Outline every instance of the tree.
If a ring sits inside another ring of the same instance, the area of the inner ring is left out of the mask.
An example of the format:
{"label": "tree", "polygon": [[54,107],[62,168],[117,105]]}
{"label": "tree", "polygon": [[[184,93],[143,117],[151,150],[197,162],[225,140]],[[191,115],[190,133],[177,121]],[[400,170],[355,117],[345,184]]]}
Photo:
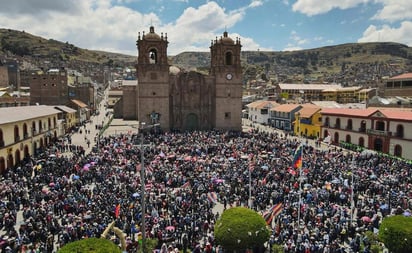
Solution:
{"label": "tree", "polygon": [[216,241],[228,252],[235,252],[233,251],[241,252],[246,249],[254,249],[262,247],[264,243],[268,241],[270,234],[265,221],[261,215],[250,209],[242,207],[236,207],[225,210],[218,221],[216,223],[214,232]]}
{"label": "tree", "polygon": [[395,215],[397,216],[392,216],[385,218],[380,226],[379,231],[379,238],[383,241],[385,245],[391,252],[404,253],[410,252],[412,248],[412,217],[408,217],[401,215]]}
{"label": "tree", "polygon": [[85,239],[69,243],[62,247],[58,252],[59,253],[74,253],[72,252],[81,253],[121,253],[121,251],[119,247],[109,240],[102,238],[87,238],[89,239]]}

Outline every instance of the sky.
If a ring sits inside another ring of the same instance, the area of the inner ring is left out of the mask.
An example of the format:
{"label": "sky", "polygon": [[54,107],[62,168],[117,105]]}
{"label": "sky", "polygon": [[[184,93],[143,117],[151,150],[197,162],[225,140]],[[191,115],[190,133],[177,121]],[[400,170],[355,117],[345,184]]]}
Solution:
{"label": "sky", "polygon": [[138,33],[148,33],[150,26],[154,26],[156,34],[167,33],[169,43],[168,48],[168,56],[190,51],[208,52],[211,40],[221,36],[225,30],[232,39],[240,38],[243,51],[289,51],[315,48],[346,43],[367,42],[396,42],[412,46],[412,0],[213,0],[43,0],[0,0],[0,28],[5,28],[23,31],[42,37],[71,43],[81,48],[137,55],[136,42]]}

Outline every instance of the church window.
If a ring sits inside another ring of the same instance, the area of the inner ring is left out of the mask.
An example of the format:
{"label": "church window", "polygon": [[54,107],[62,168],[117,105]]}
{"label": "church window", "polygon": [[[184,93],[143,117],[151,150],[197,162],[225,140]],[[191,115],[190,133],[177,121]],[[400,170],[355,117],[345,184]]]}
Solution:
{"label": "church window", "polygon": [[157,53],[156,49],[151,49],[149,52],[149,63],[152,64],[156,64],[158,60],[157,57]]}
{"label": "church window", "polygon": [[226,52],[225,57],[225,61],[226,65],[232,65],[233,63],[233,57],[232,52]]}

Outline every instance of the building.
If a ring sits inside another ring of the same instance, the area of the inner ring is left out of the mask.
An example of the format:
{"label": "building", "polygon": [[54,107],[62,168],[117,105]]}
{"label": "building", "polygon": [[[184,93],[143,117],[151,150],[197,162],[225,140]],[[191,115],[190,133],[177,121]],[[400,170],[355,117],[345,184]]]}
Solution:
{"label": "building", "polygon": [[271,120],[270,110],[278,106],[279,106],[279,104],[273,101],[263,100],[259,100],[257,101],[256,101],[246,105],[248,113],[248,119],[254,122],[262,124],[270,124]]}
{"label": "building", "polygon": [[207,130],[212,129],[241,130],[242,94],[242,70],[240,60],[241,43],[239,39],[234,40],[228,37],[228,32],[224,32],[222,37],[212,40],[210,48],[211,52],[211,62],[209,75],[194,71],[185,71],[169,65],[167,54],[168,39],[166,34],[157,35],[152,25],[148,34],[139,34],[137,41],[138,54],[137,73],[137,85],[123,85],[123,118],[153,124],[159,123],[162,129],[191,130]]}
{"label": "building", "polygon": [[269,118],[270,125],[274,127],[288,132],[293,131],[293,123],[295,120],[295,114],[298,110],[302,108],[302,106],[298,104],[282,104],[277,106],[270,109],[270,120]]}
{"label": "building", "polygon": [[295,114],[296,122],[294,125],[294,131],[295,135],[309,138],[314,139],[319,139],[321,135],[322,120],[321,113],[322,108],[318,106],[311,104],[302,104],[300,110]]}
{"label": "building", "polygon": [[69,102],[68,89],[68,80],[67,71],[63,68],[61,69],[51,69],[45,72],[41,70],[33,71],[31,77],[29,81],[30,89],[30,97],[32,105],[65,105]]}
{"label": "building", "polygon": [[407,73],[399,75],[390,78],[386,80],[384,87],[384,97],[399,96],[408,97],[412,97],[412,73]]}
{"label": "building", "polygon": [[325,90],[331,90],[333,91],[342,88],[342,86],[337,84],[298,84],[280,83],[276,85],[276,92],[278,97],[287,100],[296,100],[300,102],[316,100],[324,100],[322,93]]}
{"label": "building", "polygon": [[8,168],[11,168],[21,162],[24,158],[32,155],[40,149],[48,145],[54,137],[59,137],[59,131],[58,120],[60,111],[50,106],[25,106],[21,107],[14,107],[0,108],[0,175]]}
{"label": "building", "polygon": [[341,142],[354,144],[368,149],[391,154],[392,155],[408,159],[412,159],[412,132],[406,130],[412,128],[412,111],[389,108],[375,108],[357,109],[335,108],[324,108],[321,112],[323,125],[322,130],[322,137],[331,136],[332,143],[337,145]]}
{"label": "building", "polygon": [[62,105],[60,106],[55,106],[54,108],[62,112],[58,115],[58,123],[59,128],[58,135],[63,135],[67,133],[70,133],[72,129],[76,126],[77,120],[77,116],[76,118],[77,111],[69,107]]}

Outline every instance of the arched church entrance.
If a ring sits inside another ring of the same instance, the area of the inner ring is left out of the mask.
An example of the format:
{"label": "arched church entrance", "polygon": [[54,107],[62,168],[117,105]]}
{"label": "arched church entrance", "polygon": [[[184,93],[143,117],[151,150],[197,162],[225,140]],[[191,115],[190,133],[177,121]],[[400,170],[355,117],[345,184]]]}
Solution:
{"label": "arched church entrance", "polygon": [[184,125],[184,129],[187,130],[191,131],[194,130],[199,129],[199,118],[197,114],[193,113],[189,113],[186,117],[186,119]]}

